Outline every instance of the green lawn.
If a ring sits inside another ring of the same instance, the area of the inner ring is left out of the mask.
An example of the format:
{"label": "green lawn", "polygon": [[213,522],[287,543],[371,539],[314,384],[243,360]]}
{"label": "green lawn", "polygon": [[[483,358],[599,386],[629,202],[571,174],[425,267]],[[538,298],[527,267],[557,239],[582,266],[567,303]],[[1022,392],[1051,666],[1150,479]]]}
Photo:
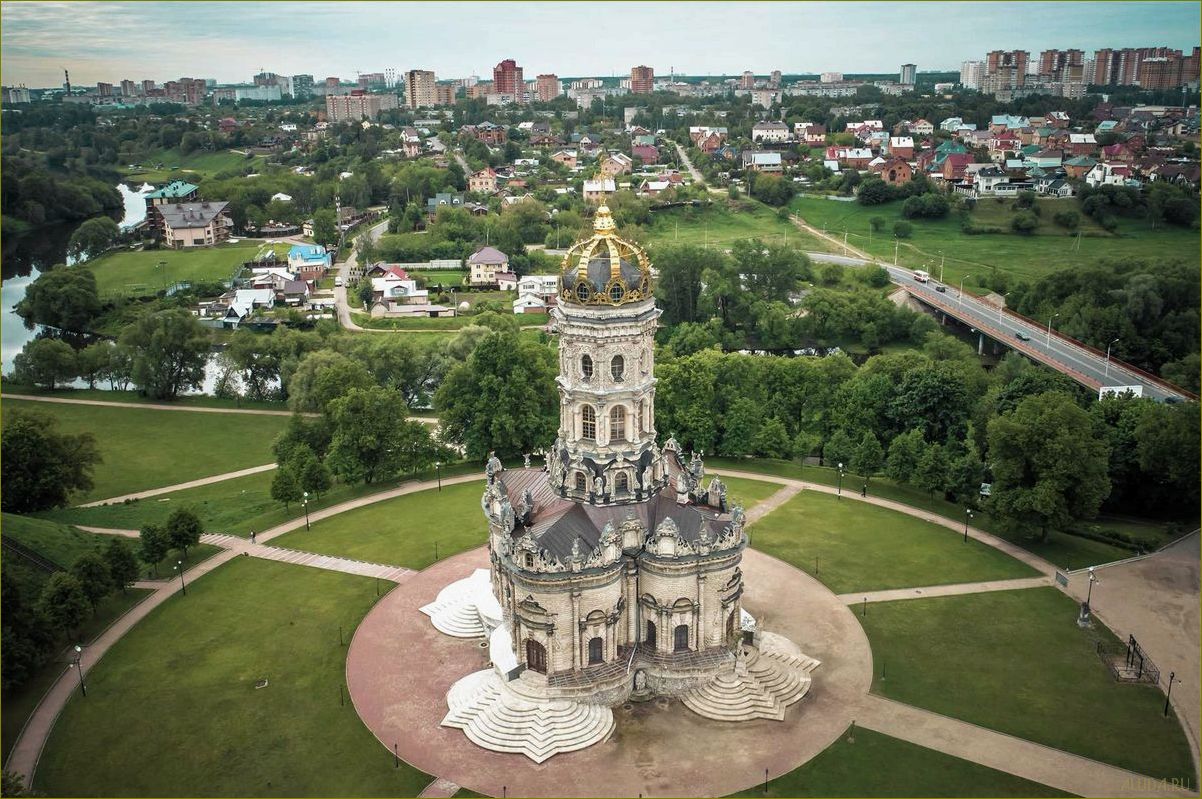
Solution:
{"label": "green lawn", "polygon": [[[107,546],[111,536],[85,532],[54,520],[3,513],[0,519],[2,534],[31,549],[65,569],[69,569],[80,556],[88,552],[102,552]],[[157,565],[140,561],[143,577],[163,579],[172,575],[171,566],[183,558],[181,550],[171,549]],[[206,544],[200,544],[189,548],[187,565],[194,565],[218,552],[221,548]],[[130,540],[131,545],[137,554],[137,541]]]}
{"label": "green lawn", "polygon": [[[900,244],[898,263],[904,267],[929,269],[934,277],[939,275],[940,258],[945,259],[944,282],[956,284],[964,277],[989,278],[995,268],[1015,278],[1035,279],[1055,269],[1091,264],[1105,257],[1199,259],[1199,232],[1166,225],[1153,230],[1144,220],[1120,220],[1119,235],[1105,234],[1084,218],[1080,240],[1049,221],[1059,210],[1080,210],[1076,198],[1040,199],[1041,224],[1034,235],[1024,236],[1012,233],[965,235],[955,214],[941,220],[911,220],[914,234]],[[812,225],[840,238],[846,229],[849,244],[892,263],[894,255],[893,223],[901,218],[901,201],[877,207],[811,197],[798,197],[789,206]],[[980,200],[971,215],[976,225],[1006,227],[1012,214],[1009,201],[1001,204],[990,198]],[[881,217],[886,224],[880,233],[871,233],[870,218]],[[969,280],[969,286],[981,282]]]}
{"label": "green lawn", "polygon": [[728,505],[741,504],[745,510],[749,510],[781,489],[780,485],[768,482],[727,476],[718,473],[710,472],[704,482],[708,486],[708,477],[717,474],[727,487]]}
{"label": "green lawn", "polygon": [[[290,413],[285,402],[219,398],[209,395],[185,395],[169,401],[159,400],[144,396],[133,390],[115,391],[101,388],[93,389],[67,387],[50,390],[40,387],[21,385],[6,379],[3,386],[4,395],[18,397],[23,395],[34,396],[50,396],[58,398],[82,400],[94,400],[135,404],[166,404],[183,407],[226,408],[248,410],[277,410],[286,414]],[[102,381],[97,385],[107,385]]]}
{"label": "green lawn", "polygon": [[[242,557],[191,584],[187,597],[176,595],[154,611],[111,649],[90,673],[88,699],[73,698],[56,724],[39,764],[34,789],[52,796],[416,796],[432,778],[404,764],[394,769],[393,758],[361,723],[350,701],[340,705],[339,686],[345,686],[345,648],[339,645],[339,626],[347,636],[377,600],[375,582],[366,578]],[[269,681],[265,688],[254,687],[260,678]]]}
{"label": "green lawn", "polygon": [[836,593],[845,593],[1036,576],[1034,569],[989,546],[971,539],[966,544],[953,531],[885,508],[805,490],[749,528],[752,546],[813,574]]}
{"label": "green lawn", "polygon": [[[973,526],[1007,540],[1041,557],[1062,569],[1077,569],[1125,558],[1133,554],[1131,550],[1107,543],[1055,531],[1051,532],[1046,541],[1033,539],[1023,534],[1006,531],[998,521],[986,513],[976,513],[972,521]],[[836,470],[828,467],[800,466],[798,462],[763,459],[739,459],[711,458],[706,462],[712,467],[756,472],[835,486],[838,479]],[[868,490],[872,495],[893,500],[961,522],[965,508],[941,498],[933,498],[916,488],[880,477],[873,477]],[[858,492],[862,479],[854,475],[844,477],[844,487],[853,494]],[[1165,525],[1155,525],[1160,528],[1167,540],[1169,528]]]}
{"label": "green lawn", "polygon": [[237,267],[253,258],[259,249],[259,244],[253,242],[176,250],[167,249],[113,252],[87,262],[86,267],[95,273],[100,295],[106,297],[121,295],[136,296],[154,294],[176,281],[211,282],[229,280]]}
{"label": "green lawn", "polygon": [[[248,537],[251,530],[262,531],[281,523],[303,516],[303,507],[294,503],[287,508],[271,498],[270,488],[275,472],[268,471],[198,487],[128,502],[88,508],[66,508],[43,512],[41,516],[58,521],[89,526],[139,530],[144,524],[163,522],[176,507],[189,507],[199,515],[206,530]],[[396,479],[369,485],[357,484],[353,485],[337,484],[328,492],[310,499],[309,508],[311,512],[362,496],[389,490],[397,484]],[[479,463],[446,465],[442,470],[443,476],[480,472]],[[406,475],[404,479],[435,479],[434,469],[415,476]]]}
{"label": "green lawn", "polygon": [[94,469],[94,489],[72,498],[76,504],[174,484],[273,462],[272,443],[288,422],[285,416],[204,413],[141,408],[58,404],[8,399],[4,409],[36,412],[55,417],[58,431],[72,433],[91,432],[104,461]]}
{"label": "green lawn", "polygon": [[780,244],[785,243],[805,249],[814,249],[808,242],[812,238],[788,221],[780,219],[776,210],[756,201],[747,199],[729,201],[723,198],[714,198],[714,204],[704,209],[681,208],[654,212],[642,238],[649,248],[686,244],[729,249],[736,240],[759,237],[769,243]]}
{"label": "green lawn", "polygon": [[[367,314],[355,313],[352,320],[362,327],[374,329],[429,331],[455,331],[478,323],[473,315],[450,317],[379,318],[371,318]],[[518,323],[523,326],[541,326],[547,323],[549,315],[540,313],[517,315]]]}
{"label": "green lawn", "polygon": [[1087,633],[1076,626],[1077,604],[1054,587],[873,604],[861,622],[869,635],[874,655],[874,691],[895,700],[1159,778],[1185,779],[1190,786],[1196,783],[1188,743],[1174,716],[1163,716],[1164,695],[1154,686],[1116,683],[1095,651],[1095,640],[1116,640],[1103,626]]}
{"label": "green lawn", "polygon": [[244,155],[227,150],[214,152],[196,151],[185,156],[176,148],[152,152],[134,161],[138,166],[131,169],[127,163],[123,171],[128,181],[146,181],[156,185],[178,179],[189,180],[197,175],[210,176],[221,172],[233,170],[240,171],[248,166],[259,168],[264,162],[262,155],[248,158]]}
{"label": "green lawn", "polygon": [[487,542],[487,523],[480,509],[482,481],[444,486],[442,491],[428,490],[365,506],[312,524],[311,530],[298,529],[273,540],[274,545],[306,551],[417,569],[424,568],[439,559],[483,545]]}
{"label": "green lawn", "polygon": [[883,734],[861,728],[854,731],[854,741],[846,734],[806,764],[768,783],[766,793],[761,785],[733,795],[739,797],[1035,797],[1070,795],[1044,785]]}

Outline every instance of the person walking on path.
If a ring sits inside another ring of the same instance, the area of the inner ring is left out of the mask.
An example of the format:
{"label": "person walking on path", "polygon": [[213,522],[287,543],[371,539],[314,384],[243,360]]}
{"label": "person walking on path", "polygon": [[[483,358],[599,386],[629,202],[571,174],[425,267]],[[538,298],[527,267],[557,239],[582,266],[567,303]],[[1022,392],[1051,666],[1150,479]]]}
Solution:
{"label": "person walking on path", "polygon": [[250,530],[250,540],[253,545],[255,541],[256,534],[254,530]]}

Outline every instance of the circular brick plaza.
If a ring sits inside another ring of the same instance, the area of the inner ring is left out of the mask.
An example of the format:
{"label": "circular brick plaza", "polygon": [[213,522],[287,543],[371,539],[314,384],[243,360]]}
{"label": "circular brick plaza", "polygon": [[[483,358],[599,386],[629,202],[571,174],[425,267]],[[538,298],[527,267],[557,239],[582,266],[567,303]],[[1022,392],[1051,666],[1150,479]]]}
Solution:
{"label": "circular brick plaza", "polygon": [[805,699],[789,708],[784,721],[716,722],[699,717],[674,699],[614,707],[616,727],[609,739],[580,751],[559,754],[538,765],[522,755],[493,752],[476,746],[459,730],[439,726],[447,710],[445,693],[458,678],[488,667],[484,642],[441,635],[418,609],[433,600],[444,586],[489,565],[486,546],[439,562],[404,581],[377,604],[358,627],[348,651],[347,676],[350,695],[358,714],[387,750],[421,770],[482,794],[497,796],[721,796],[754,786],[794,769],[825,749],[849,726],[872,681],[871,653],[866,635],[849,608],[816,579],[778,560],[748,548],[741,562],[745,577],[744,607],[755,616],[762,629],[790,638],[804,653],[821,661]]}

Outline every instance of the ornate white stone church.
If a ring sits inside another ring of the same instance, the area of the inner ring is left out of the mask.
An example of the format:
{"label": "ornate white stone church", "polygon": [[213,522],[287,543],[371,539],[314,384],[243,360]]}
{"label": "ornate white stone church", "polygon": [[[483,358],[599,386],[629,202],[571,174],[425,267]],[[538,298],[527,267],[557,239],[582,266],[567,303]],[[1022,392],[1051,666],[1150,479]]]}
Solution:
{"label": "ornate white stone church", "polygon": [[612,705],[660,696],[676,696],[691,710],[714,720],[784,719],[786,708],[807,693],[816,661],[801,654],[789,640],[760,630],[740,605],[745,586],[740,565],[746,541],[743,508],[728,505],[726,486],[716,477],[708,480],[699,454],[685,455],[670,437],[660,449],[655,440],[653,340],[659,311],[652,295],[652,265],[642,248],[619,237],[607,206],[597,209],[593,237],[573,244],[564,259],[554,321],[560,336],[560,424],[557,438],[540,466],[506,470],[490,456],[482,505],[489,524],[490,567],[449,586],[424,610],[441,632],[462,637],[488,636],[492,668],[463,677],[449,692],[445,726],[462,728],[474,743],[493,750],[523,753],[536,761],[602,741],[614,730]]}

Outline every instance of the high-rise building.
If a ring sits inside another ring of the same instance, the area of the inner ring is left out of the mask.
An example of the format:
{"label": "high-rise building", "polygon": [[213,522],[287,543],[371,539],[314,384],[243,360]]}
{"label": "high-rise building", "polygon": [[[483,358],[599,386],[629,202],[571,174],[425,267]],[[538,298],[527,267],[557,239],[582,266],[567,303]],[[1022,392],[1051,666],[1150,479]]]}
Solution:
{"label": "high-rise building", "polygon": [[130,97],[136,95],[136,85],[132,80],[124,79],[120,82],[121,96]]}
{"label": "high-rise building", "polygon": [[[1181,51],[1162,46],[1151,48],[1125,48],[1119,49],[1103,48],[1094,52],[1094,69],[1091,82],[1096,85],[1139,85],[1141,65],[1145,59],[1181,57]],[[1162,69],[1158,65],[1157,72]]]}
{"label": "high-rise building", "polygon": [[536,81],[535,95],[539,102],[549,102],[562,95],[562,87],[557,75],[551,73],[538,75]]}
{"label": "high-rise building", "polygon": [[839,72],[829,71],[821,73],[820,78],[820,83],[838,83],[843,81],[843,73]]}
{"label": "high-rise building", "polygon": [[142,94],[147,95],[153,94],[156,90],[156,83],[152,80],[141,80]]}
{"label": "high-rise building", "polygon": [[406,90],[406,105],[413,110],[420,107],[431,107],[438,104],[436,93],[436,78],[434,71],[412,69],[405,72]]}
{"label": "high-rise building", "polygon": [[749,90],[754,88],[755,84],[755,75],[750,71],[744,71],[740,79],[739,88]]}
{"label": "high-rise building", "polygon": [[913,86],[916,82],[916,71],[917,69],[915,64],[902,64],[899,73],[899,83],[906,86]]}
{"label": "high-rise building", "polygon": [[277,74],[270,72],[260,72],[253,77],[253,84],[256,86],[266,86],[277,85],[276,82]]}
{"label": "high-rise building", "polygon": [[113,83],[97,82],[97,94],[102,97],[108,97],[113,95]]}
{"label": "high-rise building", "polygon": [[493,87],[491,93],[511,95],[515,102],[522,103],[525,93],[525,82],[523,76],[523,69],[512,59],[506,59],[497,64],[493,71]]}
{"label": "high-rise building", "polygon": [[782,81],[782,74],[781,70],[773,70],[771,74],[771,81],[773,85],[779,87]]}
{"label": "high-rise building", "polygon": [[980,61],[964,61],[961,66],[960,75],[960,83],[964,89],[978,90],[980,89],[984,71],[984,62]]}
{"label": "high-rise building", "polygon": [[631,68],[630,85],[630,92],[636,94],[646,94],[651,93],[654,89],[654,70],[650,67],[642,65]]}
{"label": "high-rise building", "polygon": [[325,85],[327,89],[336,89],[340,86],[341,82],[340,78],[336,77],[326,77],[325,80]]}
{"label": "high-rise building", "polygon": [[1028,51],[1004,51],[996,50],[988,54],[981,83],[981,91],[1006,100],[1011,99],[1014,91],[1023,87],[1026,82],[1030,55]]}
{"label": "high-rise building", "polygon": [[291,77],[293,97],[298,99],[307,98],[313,95],[314,77],[310,74],[303,74],[301,75],[295,75]]}
{"label": "high-rise building", "polygon": [[394,93],[370,94],[357,88],[347,95],[326,95],[326,108],[327,118],[329,122],[372,120],[376,119],[381,111],[398,108],[397,97]]}
{"label": "high-rise building", "polygon": [[440,83],[435,85],[435,104],[441,106],[454,105],[456,102],[456,93],[457,87],[455,83]]}

